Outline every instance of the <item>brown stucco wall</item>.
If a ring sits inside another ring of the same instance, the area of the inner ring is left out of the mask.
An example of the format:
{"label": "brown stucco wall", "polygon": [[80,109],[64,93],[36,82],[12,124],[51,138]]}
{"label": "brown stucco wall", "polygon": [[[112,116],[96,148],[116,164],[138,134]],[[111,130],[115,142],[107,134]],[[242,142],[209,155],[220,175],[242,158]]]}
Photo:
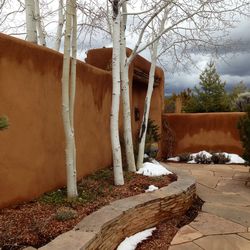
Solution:
{"label": "brown stucco wall", "polygon": [[[0,207],[34,198],[45,192],[65,185],[65,170],[64,137],[61,112],[61,74],[63,58],[61,54],[49,49],[34,45],[21,40],[0,34],[0,115],[4,114],[8,116],[10,121],[10,128],[0,133]],[[75,112],[75,125],[77,156],[77,169],[79,178],[98,169],[106,167],[112,164],[109,127],[111,99],[112,77],[110,72],[95,67],[79,61],[77,65],[77,86]],[[159,101],[153,101],[154,110]],[[152,115],[158,117],[162,115],[157,113]],[[159,95],[153,98],[160,99]]]}
{"label": "brown stucco wall", "polygon": [[[189,152],[197,152],[203,150],[218,152],[226,152],[233,153],[242,154],[242,148],[237,128],[237,123],[240,117],[244,116],[244,113],[239,113],[236,112],[232,113],[210,113],[188,114],[163,114],[163,122],[167,121],[171,129],[173,130],[176,142],[173,153],[175,155],[180,153]],[[163,154],[162,152],[163,157],[167,157],[168,149],[167,142],[168,138],[163,138]],[[167,135],[163,132],[164,136]]]}

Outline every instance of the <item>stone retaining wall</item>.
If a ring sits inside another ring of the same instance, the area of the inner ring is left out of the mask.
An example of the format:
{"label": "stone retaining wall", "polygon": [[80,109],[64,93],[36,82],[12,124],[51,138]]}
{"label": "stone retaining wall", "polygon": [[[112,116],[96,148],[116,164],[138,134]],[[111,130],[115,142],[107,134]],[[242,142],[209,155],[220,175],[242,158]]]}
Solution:
{"label": "stone retaining wall", "polygon": [[117,246],[125,237],[130,236],[145,229],[153,227],[163,220],[169,219],[184,214],[191,205],[196,192],[195,179],[184,172],[176,169],[170,169],[178,175],[178,180],[165,187],[151,193],[145,193],[112,202],[111,204],[102,208],[86,217],[72,230],[61,235],[45,246],[40,248],[42,250],[98,250],[111,250],[116,248]]}

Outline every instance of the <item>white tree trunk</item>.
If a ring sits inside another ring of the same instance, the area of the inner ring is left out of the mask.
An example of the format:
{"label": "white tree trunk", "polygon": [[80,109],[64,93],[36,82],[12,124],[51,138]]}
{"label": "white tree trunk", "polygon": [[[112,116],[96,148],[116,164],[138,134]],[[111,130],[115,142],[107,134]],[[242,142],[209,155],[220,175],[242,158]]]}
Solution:
{"label": "white tree trunk", "polygon": [[149,46],[151,57],[151,65],[149,75],[149,79],[146,97],[145,100],[143,117],[139,135],[139,143],[138,147],[139,147],[138,151],[137,166],[138,169],[142,167],[144,155],[146,138],[148,121],[149,114],[151,101],[152,94],[153,92],[154,80],[156,65],[156,63],[158,56],[159,37],[158,37],[164,30],[168,16],[169,10],[172,6],[166,6],[164,10],[164,13],[162,18],[160,21],[158,29],[158,31],[156,27],[155,28],[153,22],[152,25],[152,44],[153,45]]}
{"label": "white tree trunk", "polygon": [[55,50],[58,51],[60,50],[62,34],[64,22],[64,16],[63,12],[64,2],[63,0],[59,0],[58,15],[58,24],[57,28],[56,39],[54,47]]}
{"label": "white tree trunk", "polygon": [[144,154],[146,137],[148,121],[151,99],[153,91],[154,79],[156,66],[157,54],[158,41],[152,46],[151,53],[151,65],[150,69],[148,86],[147,90],[146,99],[145,97],[144,112],[142,122],[139,135],[139,143],[138,147],[139,147],[138,151],[137,166],[138,169],[142,167],[143,163]]}
{"label": "white tree trunk", "polygon": [[67,193],[68,199],[73,199],[77,197],[76,173],[75,162],[75,147],[74,130],[72,126],[71,127],[70,102],[69,84],[70,78],[70,42],[71,38],[72,16],[72,2],[69,0],[67,0],[66,11],[66,27],[65,31],[64,52],[63,70],[62,77],[62,111],[64,127],[66,143],[66,155],[67,189]]}
{"label": "white tree trunk", "polygon": [[[131,118],[129,90],[129,67],[127,59],[126,50],[126,39],[125,35],[126,25],[126,18],[121,18],[121,41],[120,45],[121,49],[120,53],[121,53],[120,69],[121,73],[121,86],[122,94],[123,116],[124,138],[124,139],[126,155],[126,158],[128,166],[128,170],[134,172],[136,171],[136,168],[134,156],[133,141],[132,137]],[[123,5],[123,15],[126,11],[126,2],[124,2]]]}
{"label": "white tree trunk", "polygon": [[120,93],[120,36],[120,24],[121,16],[120,11],[118,5],[118,1],[114,0],[113,7],[113,42],[112,65],[112,76],[113,80],[112,91],[112,104],[111,109],[110,126],[111,140],[113,159],[114,181],[115,185],[123,185],[124,181],[122,165],[121,150],[119,138],[119,115]]}
{"label": "white tree trunk", "polygon": [[[71,0],[72,6],[72,51],[71,70],[71,75],[70,94],[70,116],[71,128],[73,132],[74,130],[74,110],[75,102],[76,82],[76,74],[77,54],[77,23],[76,4],[76,0]],[[74,154],[74,174],[75,172],[76,173],[76,154],[75,137],[74,140],[74,150],[73,148]],[[75,175],[74,178],[75,178],[75,182],[77,182],[77,178],[76,174]]]}
{"label": "white tree trunk", "polygon": [[26,19],[26,23],[27,37],[27,41],[38,44],[37,43],[37,33],[36,28],[35,11],[35,5],[34,0],[25,0]]}
{"label": "white tree trunk", "polygon": [[35,0],[35,16],[36,24],[38,35],[38,39],[39,43],[43,46],[46,46],[45,32],[43,24],[41,19],[40,12],[40,7],[39,0]]}

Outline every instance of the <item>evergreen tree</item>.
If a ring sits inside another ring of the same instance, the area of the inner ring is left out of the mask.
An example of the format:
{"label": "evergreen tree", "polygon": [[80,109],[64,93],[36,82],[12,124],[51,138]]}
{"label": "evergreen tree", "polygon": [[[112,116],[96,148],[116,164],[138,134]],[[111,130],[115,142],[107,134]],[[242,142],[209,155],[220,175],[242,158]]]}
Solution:
{"label": "evergreen tree", "polygon": [[199,85],[194,87],[192,95],[190,99],[184,108],[185,112],[222,112],[230,110],[230,105],[229,98],[226,92],[225,87],[226,83],[221,81],[220,77],[216,70],[214,63],[210,62],[205,70],[201,73]]}

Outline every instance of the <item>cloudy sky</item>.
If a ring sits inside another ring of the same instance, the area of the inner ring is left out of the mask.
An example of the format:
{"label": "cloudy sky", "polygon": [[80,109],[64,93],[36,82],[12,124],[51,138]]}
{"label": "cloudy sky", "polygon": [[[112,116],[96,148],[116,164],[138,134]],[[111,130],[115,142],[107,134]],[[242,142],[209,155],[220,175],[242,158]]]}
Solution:
{"label": "cloudy sky", "polygon": [[[205,68],[208,62],[212,60],[215,62],[217,70],[223,80],[227,82],[227,88],[230,89],[233,85],[243,81],[250,87],[250,18],[241,18],[241,22],[231,31],[230,36],[232,40],[236,42],[236,46],[233,54],[231,50],[223,51],[219,51],[220,57],[212,58],[210,54],[191,54],[194,64],[189,66],[188,70],[180,70],[172,73],[167,65],[172,65],[171,60],[165,60],[165,94],[169,95],[174,92],[177,93],[186,88],[192,88],[199,83],[199,75]],[[79,42],[79,48],[78,57],[82,60],[86,57],[85,52],[87,49],[95,47],[112,46],[109,39],[103,39],[98,32],[93,39],[92,47],[87,47],[86,44]],[[10,19],[8,24],[15,27],[18,23],[25,23],[24,11],[14,15],[14,18]],[[57,17],[53,11],[52,11],[53,15],[49,15],[48,24],[46,32],[53,37],[50,33],[55,33],[55,24],[50,20]],[[18,0],[13,0],[12,4],[6,5],[6,13],[13,10],[14,6],[17,9],[20,3]],[[133,48],[135,40],[133,36],[127,36],[128,47]],[[57,9],[58,2],[54,0],[50,2],[52,5],[52,10]],[[147,50],[142,55],[149,59]],[[48,39],[47,44],[53,46],[53,42]],[[0,25],[0,32],[9,33],[4,30]],[[25,34],[17,37],[21,38],[25,38]],[[45,7],[44,12],[48,11]],[[140,5],[135,8],[140,8]],[[23,25],[22,29],[24,29]],[[1,22],[1,15],[0,20]]]}
{"label": "cloudy sky", "polygon": [[210,54],[205,55],[197,54],[193,55],[194,62],[199,69],[191,66],[188,71],[181,71],[173,73],[171,72],[165,72],[165,94],[168,95],[174,92],[177,93],[184,89],[188,88],[192,88],[199,83],[199,76],[201,72],[206,66],[209,61],[212,60],[215,62],[217,70],[221,77],[221,79],[227,83],[226,85],[229,90],[233,85],[243,80],[250,88],[250,18],[242,18],[242,20],[232,32],[231,31],[230,37],[237,43],[237,47],[233,53],[229,51],[219,53],[222,58],[212,58]]}

